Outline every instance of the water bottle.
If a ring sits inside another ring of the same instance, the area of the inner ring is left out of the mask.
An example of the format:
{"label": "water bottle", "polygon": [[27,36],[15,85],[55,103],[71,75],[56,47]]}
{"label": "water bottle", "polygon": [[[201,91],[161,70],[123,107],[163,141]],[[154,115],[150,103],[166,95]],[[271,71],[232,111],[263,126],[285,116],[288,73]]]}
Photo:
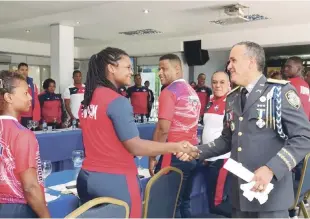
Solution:
{"label": "water bottle", "polygon": [[72,128],[73,130],[76,129],[76,123],[77,123],[76,119],[73,119],[72,124]]}
{"label": "water bottle", "polygon": [[44,120],[42,124],[43,133],[44,131],[45,133],[48,129],[46,121]]}
{"label": "water bottle", "polygon": [[147,122],[147,120],[146,115],[142,115],[143,117],[143,123],[146,124]]}

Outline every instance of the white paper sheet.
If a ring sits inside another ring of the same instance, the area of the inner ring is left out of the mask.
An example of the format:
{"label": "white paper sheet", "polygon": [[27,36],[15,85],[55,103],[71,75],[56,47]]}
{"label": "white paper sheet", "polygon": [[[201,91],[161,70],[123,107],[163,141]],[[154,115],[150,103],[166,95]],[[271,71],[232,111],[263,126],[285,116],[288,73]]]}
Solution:
{"label": "white paper sheet", "polygon": [[245,192],[243,192],[243,196],[244,196],[250,201],[251,201],[255,198],[260,202],[258,203],[263,204],[268,200],[268,196],[270,192],[273,188],[274,187],[272,183],[268,183],[266,190],[263,192],[257,192],[251,191],[251,190],[255,184],[255,182],[251,182],[254,176],[254,173],[253,173],[244,167],[243,167],[241,163],[239,163],[234,160],[230,158],[229,158],[223,167],[235,175],[242,179],[246,181],[248,183],[242,184],[240,185],[240,189]]}
{"label": "white paper sheet", "polygon": [[76,181],[74,180],[75,181],[71,181],[67,183],[63,184],[61,184],[49,187],[47,188],[54,190],[62,192],[68,190],[66,187],[67,186],[72,186],[76,185]]}
{"label": "white paper sheet", "polygon": [[61,185],[57,185],[49,187],[47,188],[57,191],[61,191],[59,192],[66,190],[66,189],[65,185],[67,184],[59,184]]}
{"label": "white paper sheet", "polygon": [[140,175],[141,175],[145,177],[146,178],[150,177],[150,174],[148,169],[138,169],[139,176]]}
{"label": "white paper sheet", "polygon": [[50,202],[55,200],[60,197],[60,195],[58,196],[54,196],[47,193],[45,193],[45,198],[46,202]]}
{"label": "white paper sheet", "polygon": [[229,158],[223,167],[235,175],[244,180],[247,182],[250,182],[253,178],[254,177],[254,173],[253,173],[244,167],[243,167],[241,163],[239,163],[234,160],[230,158]]}

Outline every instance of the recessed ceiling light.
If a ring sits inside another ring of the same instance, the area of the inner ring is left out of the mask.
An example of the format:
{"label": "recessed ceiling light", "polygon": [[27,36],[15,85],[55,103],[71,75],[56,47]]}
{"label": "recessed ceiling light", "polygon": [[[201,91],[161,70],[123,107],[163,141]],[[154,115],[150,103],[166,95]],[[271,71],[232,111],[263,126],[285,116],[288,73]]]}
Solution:
{"label": "recessed ceiling light", "polygon": [[149,10],[148,9],[144,9],[143,12],[143,13],[148,14],[149,12]]}
{"label": "recessed ceiling light", "polygon": [[29,31],[31,30],[26,30],[27,33],[31,32]]}
{"label": "recessed ceiling light", "polygon": [[77,20],[76,24],[80,24],[79,20],[78,22]]}

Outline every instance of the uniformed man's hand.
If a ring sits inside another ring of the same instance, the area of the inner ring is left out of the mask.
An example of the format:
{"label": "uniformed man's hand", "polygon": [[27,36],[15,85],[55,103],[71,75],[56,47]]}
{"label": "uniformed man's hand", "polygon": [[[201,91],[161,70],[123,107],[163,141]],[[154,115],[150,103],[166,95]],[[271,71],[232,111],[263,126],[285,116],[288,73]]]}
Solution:
{"label": "uniformed man's hand", "polygon": [[200,153],[200,150],[195,146],[194,146],[190,143],[186,141],[182,141],[184,142],[178,142],[182,145],[181,150],[180,152],[176,153],[175,154],[178,159],[182,161],[190,161],[198,158]]}
{"label": "uniformed man's hand", "polygon": [[251,190],[257,192],[264,192],[267,187],[267,186],[271,181],[274,175],[271,169],[270,169],[266,166],[262,166],[264,167],[261,167],[254,172],[254,176],[252,180],[253,181],[257,182],[256,183]]}

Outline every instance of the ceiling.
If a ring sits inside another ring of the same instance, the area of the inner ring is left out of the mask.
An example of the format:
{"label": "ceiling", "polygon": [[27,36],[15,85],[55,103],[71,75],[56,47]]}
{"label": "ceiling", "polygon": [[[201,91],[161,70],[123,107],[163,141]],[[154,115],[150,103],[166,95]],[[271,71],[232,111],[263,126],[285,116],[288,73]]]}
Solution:
{"label": "ceiling", "polygon": [[[31,2],[23,1],[0,1],[0,38],[5,38],[22,40],[46,43],[50,43],[50,32],[49,25],[58,23],[75,27],[75,37],[81,37],[85,40],[75,40],[75,46],[81,47],[98,45],[121,42],[138,42],[142,40],[170,39],[177,37],[185,37],[220,32],[228,32],[254,28],[282,26],[292,24],[304,24],[310,22],[309,10],[310,6],[310,1],[268,1],[166,1],[75,1],[45,1],[39,2],[35,1]],[[209,23],[209,21],[218,19],[224,16],[223,10],[219,9],[223,6],[238,3],[250,7],[244,11],[250,14],[260,14],[271,19],[227,26],[221,26]],[[134,36],[119,35],[119,32],[151,28],[164,33],[156,35]],[[151,12],[144,14],[142,10],[147,9]],[[281,33],[274,33],[281,37]],[[29,34],[25,30],[30,30]]]}

